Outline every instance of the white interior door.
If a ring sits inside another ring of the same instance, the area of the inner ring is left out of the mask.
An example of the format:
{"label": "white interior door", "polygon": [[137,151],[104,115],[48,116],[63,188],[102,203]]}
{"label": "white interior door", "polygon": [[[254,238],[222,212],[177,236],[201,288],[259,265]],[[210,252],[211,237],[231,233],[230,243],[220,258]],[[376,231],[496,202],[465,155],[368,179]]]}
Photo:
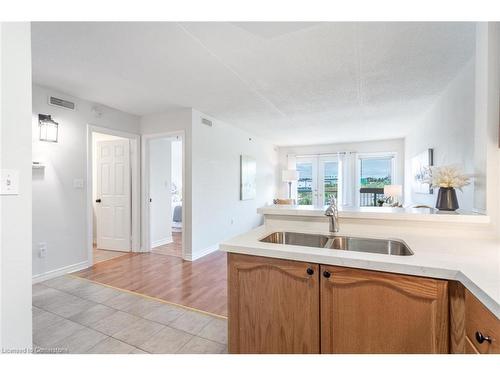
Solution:
{"label": "white interior door", "polygon": [[150,245],[152,249],[172,242],[172,194],[171,190],[172,170],[172,143],[170,138],[161,138],[159,139],[153,139],[149,141],[149,180],[150,214]]}
{"label": "white interior door", "polygon": [[97,154],[96,159],[97,177],[96,192],[96,214],[97,248],[102,249],[125,251],[130,251],[131,247],[131,183],[130,160],[130,148],[128,139],[113,140],[98,141],[96,149]]}

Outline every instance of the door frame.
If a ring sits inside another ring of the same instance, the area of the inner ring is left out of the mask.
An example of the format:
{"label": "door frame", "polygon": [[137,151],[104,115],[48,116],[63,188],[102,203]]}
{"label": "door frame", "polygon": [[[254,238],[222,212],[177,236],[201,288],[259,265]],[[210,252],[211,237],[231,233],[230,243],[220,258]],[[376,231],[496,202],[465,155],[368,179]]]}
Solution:
{"label": "door frame", "polygon": [[141,251],[146,252],[150,252],[152,249],[151,239],[150,218],[151,213],[149,200],[150,196],[150,171],[149,148],[149,141],[156,139],[177,137],[180,137],[182,141],[182,195],[183,199],[182,206],[182,258],[186,260],[186,251],[185,247],[186,227],[185,203],[186,195],[185,156],[185,144],[186,142],[184,129],[177,131],[147,134],[141,136],[141,168],[142,208],[142,242]]}
{"label": "door frame", "polygon": [[139,171],[140,161],[140,135],[98,126],[91,124],[87,124],[87,172],[86,197],[87,254],[87,262],[89,267],[93,265],[93,134],[94,132],[126,138],[130,140],[130,155],[131,177],[131,252],[140,252],[140,179]]}

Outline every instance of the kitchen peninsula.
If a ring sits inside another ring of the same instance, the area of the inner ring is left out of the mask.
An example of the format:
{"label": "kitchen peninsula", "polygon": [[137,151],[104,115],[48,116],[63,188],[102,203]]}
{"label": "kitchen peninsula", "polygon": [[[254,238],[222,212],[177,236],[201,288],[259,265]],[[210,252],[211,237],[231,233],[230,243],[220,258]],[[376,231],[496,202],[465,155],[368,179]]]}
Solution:
{"label": "kitchen peninsula", "polygon": [[[229,352],[235,353],[500,353],[500,308],[500,274],[499,270],[500,244],[488,231],[489,219],[486,215],[468,214],[441,214],[428,209],[378,209],[339,210],[340,232],[331,234],[323,207],[267,206],[258,210],[265,218],[264,225],[221,244],[220,249],[228,253],[229,303]],[[399,241],[407,245],[413,254],[404,256],[326,246],[327,241],[307,245],[283,239],[298,234],[305,238],[324,238],[367,239]],[[281,233],[282,241],[261,241],[276,233]]]}

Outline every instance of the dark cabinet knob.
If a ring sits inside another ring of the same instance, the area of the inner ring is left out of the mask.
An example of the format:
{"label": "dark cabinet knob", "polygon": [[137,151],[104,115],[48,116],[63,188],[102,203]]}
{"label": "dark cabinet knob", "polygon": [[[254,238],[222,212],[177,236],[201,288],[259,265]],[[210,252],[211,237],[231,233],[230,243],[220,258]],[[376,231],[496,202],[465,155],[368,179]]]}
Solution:
{"label": "dark cabinet knob", "polygon": [[314,270],[311,268],[307,268],[306,272],[307,272],[308,275],[312,275],[314,274]]}
{"label": "dark cabinet knob", "polygon": [[96,203],[101,203],[101,199],[96,199]]}
{"label": "dark cabinet knob", "polygon": [[331,275],[332,274],[328,271],[324,271],[323,274],[323,275],[325,278],[329,278]]}
{"label": "dark cabinet knob", "polygon": [[486,341],[489,343],[493,342],[489,336],[484,336],[480,331],[476,331],[475,336],[476,339],[479,344],[481,344]]}

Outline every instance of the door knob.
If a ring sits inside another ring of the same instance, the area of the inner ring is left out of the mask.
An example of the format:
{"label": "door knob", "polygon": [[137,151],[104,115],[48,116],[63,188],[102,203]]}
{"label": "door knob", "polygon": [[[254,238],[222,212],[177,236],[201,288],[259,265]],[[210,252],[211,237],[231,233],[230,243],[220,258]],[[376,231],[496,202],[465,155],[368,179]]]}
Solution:
{"label": "door knob", "polygon": [[492,339],[488,336],[484,336],[481,331],[476,331],[475,336],[476,339],[479,344],[481,344],[485,341],[487,341],[489,343],[493,342],[492,341]]}
{"label": "door knob", "polygon": [[307,268],[306,272],[307,272],[308,275],[312,275],[314,274],[314,270],[311,268]]}
{"label": "door knob", "polygon": [[101,199],[96,199],[95,203],[96,202],[97,203],[101,203]]}
{"label": "door knob", "polygon": [[323,275],[325,278],[329,278],[331,275],[332,274],[328,271],[324,271],[323,274]]}

